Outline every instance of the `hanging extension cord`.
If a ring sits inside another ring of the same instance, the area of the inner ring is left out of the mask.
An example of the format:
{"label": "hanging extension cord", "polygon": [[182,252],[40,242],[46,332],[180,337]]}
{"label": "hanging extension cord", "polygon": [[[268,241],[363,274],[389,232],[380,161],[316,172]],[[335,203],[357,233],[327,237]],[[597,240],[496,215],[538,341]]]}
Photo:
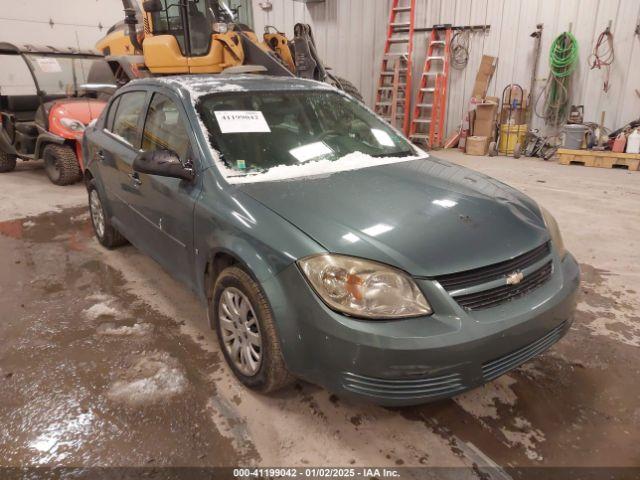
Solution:
{"label": "hanging extension cord", "polygon": [[[541,92],[536,102],[535,114],[544,120],[547,125],[559,127],[565,123],[568,113],[568,105],[570,100],[571,76],[575,72],[579,58],[578,42],[573,34],[569,32],[564,32],[553,41],[550,49],[549,60],[550,72],[545,87]],[[537,105],[544,95],[545,100],[542,114],[538,110]]]}
{"label": "hanging extension cord", "polygon": [[456,32],[451,41],[451,65],[454,69],[461,70],[467,66],[470,54],[470,42],[471,30],[461,30],[463,31]]}
{"label": "hanging extension cord", "polygon": [[591,69],[604,69],[604,75],[603,90],[605,93],[609,91],[610,85],[610,68],[615,59],[614,43],[613,34],[608,26],[599,36],[593,51],[589,58],[589,64]]}

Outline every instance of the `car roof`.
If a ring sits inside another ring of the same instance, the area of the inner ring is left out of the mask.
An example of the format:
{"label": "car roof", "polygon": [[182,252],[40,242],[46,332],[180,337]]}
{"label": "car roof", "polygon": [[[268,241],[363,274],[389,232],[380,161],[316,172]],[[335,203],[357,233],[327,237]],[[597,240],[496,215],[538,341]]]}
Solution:
{"label": "car roof", "polygon": [[138,79],[131,82],[126,86],[163,86],[178,90],[182,90],[190,94],[193,99],[209,94],[237,92],[282,91],[336,90],[333,86],[322,82],[294,77],[290,77],[254,74],[200,74],[196,75],[178,75]]}

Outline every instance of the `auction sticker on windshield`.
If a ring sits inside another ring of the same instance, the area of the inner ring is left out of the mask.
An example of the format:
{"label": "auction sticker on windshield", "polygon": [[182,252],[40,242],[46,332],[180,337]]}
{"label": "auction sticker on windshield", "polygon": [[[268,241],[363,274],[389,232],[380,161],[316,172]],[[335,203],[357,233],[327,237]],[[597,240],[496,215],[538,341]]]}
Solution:
{"label": "auction sticker on windshield", "polygon": [[233,111],[216,111],[215,115],[220,128],[221,133],[269,133],[271,131],[261,111]]}

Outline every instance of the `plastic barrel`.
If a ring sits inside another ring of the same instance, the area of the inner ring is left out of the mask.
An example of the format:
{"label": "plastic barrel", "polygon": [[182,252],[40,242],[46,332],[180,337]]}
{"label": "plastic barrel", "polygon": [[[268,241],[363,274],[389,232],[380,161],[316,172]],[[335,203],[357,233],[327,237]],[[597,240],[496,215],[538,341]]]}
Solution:
{"label": "plastic barrel", "polygon": [[526,124],[519,125],[501,124],[500,129],[500,136],[498,148],[500,154],[512,155],[516,145],[520,143],[521,147],[525,146],[526,137],[528,130],[528,125]]}

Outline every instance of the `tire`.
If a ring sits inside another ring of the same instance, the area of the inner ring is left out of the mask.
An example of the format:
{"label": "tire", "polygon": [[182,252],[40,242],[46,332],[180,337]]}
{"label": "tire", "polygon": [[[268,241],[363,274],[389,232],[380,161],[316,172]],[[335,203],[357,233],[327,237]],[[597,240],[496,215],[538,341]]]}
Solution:
{"label": "tire", "polygon": [[488,154],[490,157],[494,157],[497,156],[497,143],[494,141],[492,141],[489,146]]}
{"label": "tire", "polygon": [[[260,287],[247,272],[236,266],[230,266],[222,271],[216,280],[208,311],[209,319],[217,334],[219,345],[227,363],[237,379],[248,388],[264,393],[274,392],[292,383],[294,379],[286,367],[274,323],[273,315],[268,302]],[[242,367],[243,349],[245,359],[249,354],[254,363],[250,365],[247,359]],[[232,353],[234,345],[239,345],[237,353]],[[231,301],[229,295],[235,296],[237,302]],[[230,304],[240,306],[237,308],[227,308]],[[259,363],[255,359],[256,352],[259,352]],[[248,309],[243,301],[249,303]],[[249,341],[250,335],[255,341]],[[245,312],[244,319],[242,313],[243,308]],[[241,329],[236,331],[236,325]],[[239,332],[240,337],[233,332]]]}
{"label": "tire", "polygon": [[43,157],[45,165],[45,170],[52,183],[62,186],[75,183],[81,179],[81,172],[75,152],[69,145],[63,145],[51,144],[46,146],[43,152]]}
{"label": "tire", "polygon": [[520,143],[517,143],[514,148],[513,155],[513,156],[515,159],[519,159],[522,155],[522,147]]}
{"label": "tire", "polygon": [[6,153],[0,151],[0,173],[3,173],[12,171],[16,168],[17,159],[16,155]]}
{"label": "tire", "polygon": [[362,103],[364,103],[364,100],[359,90],[354,84],[347,80],[341,77],[335,76],[335,78],[339,83],[340,85],[333,83],[336,87],[341,89],[346,93],[352,96]]}
{"label": "tire", "polygon": [[124,245],[128,243],[125,237],[120,234],[111,223],[103,205],[102,199],[96,187],[95,180],[91,180],[87,186],[89,205],[89,210],[92,226],[96,237],[100,244],[109,249],[112,249]]}

